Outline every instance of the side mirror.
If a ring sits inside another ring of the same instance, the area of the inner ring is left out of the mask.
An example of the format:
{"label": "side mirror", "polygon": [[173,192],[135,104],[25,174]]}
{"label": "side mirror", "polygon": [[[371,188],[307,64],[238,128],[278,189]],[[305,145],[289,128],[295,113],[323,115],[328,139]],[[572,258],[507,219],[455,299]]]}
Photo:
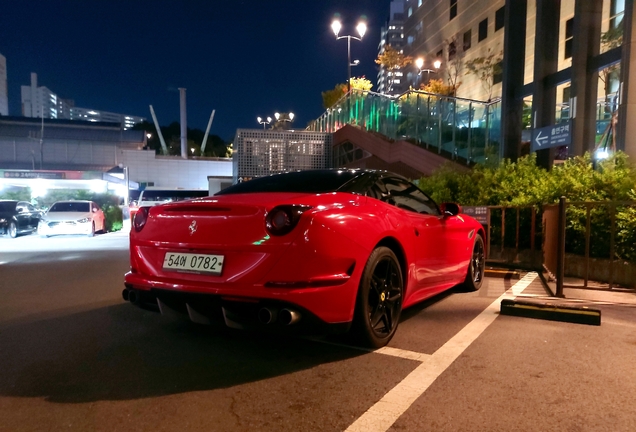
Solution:
{"label": "side mirror", "polygon": [[461,213],[461,208],[458,204],[454,203],[442,203],[441,206],[441,211],[444,216],[455,216]]}

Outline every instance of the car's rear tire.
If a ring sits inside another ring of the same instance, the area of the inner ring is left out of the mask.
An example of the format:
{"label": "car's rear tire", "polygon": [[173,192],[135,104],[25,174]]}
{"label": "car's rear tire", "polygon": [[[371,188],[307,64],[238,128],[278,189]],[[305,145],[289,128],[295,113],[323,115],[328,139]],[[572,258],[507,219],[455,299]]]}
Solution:
{"label": "car's rear tire", "polygon": [[10,222],[8,229],[8,233],[11,238],[16,238],[17,236],[17,227],[15,223],[14,221]]}
{"label": "car's rear tire", "polygon": [[95,224],[96,223],[92,222],[91,231],[86,235],[89,237],[93,237],[95,234]]}
{"label": "car's rear tire", "polygon": [[357,296],[354,320],[352,329],[358,343],[371,348],[379,348],[385,346],[394,335],[398,325],[402,307],[404,288],[402,273],[398,259],[391,249],[384,247],[378,247],[371,254],[366,264],[361,278]]}
{"label": "car's rear tire", "polygon": [[477,234],[476,236],[470,261],[468,265],[467,273],[464,281],[462,285],[466,291],[476,291],[480,289],[483,283],[485,267],[485,248],[483,239],[481,235]]}

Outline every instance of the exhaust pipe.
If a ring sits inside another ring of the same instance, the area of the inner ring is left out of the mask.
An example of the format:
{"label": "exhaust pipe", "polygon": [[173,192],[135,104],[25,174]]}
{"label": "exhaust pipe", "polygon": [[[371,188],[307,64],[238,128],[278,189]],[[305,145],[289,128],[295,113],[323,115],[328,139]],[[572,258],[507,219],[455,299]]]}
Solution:
{"label": "exhaust pipe", "polygon": [[129,292],[128,288],[124,288],[122,292],[122,296],[124,301],[129,301]]}
{"label": "exhaust pipe", "polygon": [[270,324],[276,321],[277,317],[277,311],[273,309],[265,308],[261,308],[258,312],[258,321],[264,324]]}
{"label": "exhaust pipe", "polygon": [[279,314],[279,320],[281,324],[286,325],[292,325],[296,323],[301,319],[301,315],[299,312],[289,309],[282,309]]}
{"label": "exhaust pipe", "polygon": [[135,290],[129,290],[128,295],[128,300],[133,304],[137,304],[139,303],[140,297],[137,291]]}

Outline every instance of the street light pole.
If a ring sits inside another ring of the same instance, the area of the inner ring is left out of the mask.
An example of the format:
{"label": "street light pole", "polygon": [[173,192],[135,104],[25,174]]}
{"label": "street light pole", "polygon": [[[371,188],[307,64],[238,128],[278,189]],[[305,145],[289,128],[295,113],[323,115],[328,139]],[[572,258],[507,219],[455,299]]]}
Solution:
{"label": "street light pole", "polygon": [[338,19],[336,19],[332,22],[331,27],[336,37],[336,40],[347,39],[348,67],[348,92],[352,91],[351,90],[351,66],[359,64],[357,62],[353,64],[351,62],[351,39],[361,41],[367,29],[366,24],[362,21],[359,22],[356,28],[360,36],[358,37],[350,35],[343,36],[339,36],[339,33],[342,27],[342,25]]}
{"label": "street light pole", "polygon": [[[426,82],[427,84],[430,80],[430,73],[437,73],[441,65],[441,61],[439,60],[434,61],[433,65],[435,69],[429,69],[431,68],[423,69],[424,61],[424,59],[420,57],[416,59],[415,63],[419,70],[418,75],[420,77],[422,72],[426,72],[427,74],[427,78]],[[420,83],[421,85],[421,81],[420,79]]]}
{"label": "street light pole", "polygon": [[267,117],[267,121],[263,120],[261,117],[257,117],[257,119],[258,123],[263,125],[263,129],[266,129],[266,125],[271,123],[272,119],[271,117]]}
{"label": "street light pole", "polygon": [[287,113],[286,115],[282,115],[278,112],[276,112],[274,116],[275,116],[276,122],[273,128],[279,129],[277,128],[287,129],[283,125],[279,125],[279,123],[283,123],[287,122],[291,124],[292,123],[295,116],[296,115],[292,112]]}
{"label": "street light pole", "polygon": [[348,92],[352,91],[351,90],[351,52],[350,48],[351,40],[351,35],[347,36],[348,56],[348,63],[347,61],[348,67]]}

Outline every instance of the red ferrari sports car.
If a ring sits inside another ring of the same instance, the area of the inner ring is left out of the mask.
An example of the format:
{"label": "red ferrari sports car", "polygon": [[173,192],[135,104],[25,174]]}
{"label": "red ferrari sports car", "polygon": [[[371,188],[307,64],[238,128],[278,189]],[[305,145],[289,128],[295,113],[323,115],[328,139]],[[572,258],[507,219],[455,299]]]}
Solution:
{"label": "red ferrari sports car", "polygon": [[403,309],[459,284],[470,290],[478,290],[482,283],[485,262],[484,229],[475,219],[463,214],[457,204],[449,203],[438,205],[415,185],[403,177],[385,171],[336,169],[292,172],[258,178],[229,187],[211,197],[141,208],[135,216],[130,236],[130,270],[125,276],[124,299],[144,308],[156,308],[163,314],[181,313],[195,322],[208,324],[218,320],[233,328],[298,329],[320,325],[333,330],[354,332],[360,343],[372,347],[385,346],[395,333]]}

